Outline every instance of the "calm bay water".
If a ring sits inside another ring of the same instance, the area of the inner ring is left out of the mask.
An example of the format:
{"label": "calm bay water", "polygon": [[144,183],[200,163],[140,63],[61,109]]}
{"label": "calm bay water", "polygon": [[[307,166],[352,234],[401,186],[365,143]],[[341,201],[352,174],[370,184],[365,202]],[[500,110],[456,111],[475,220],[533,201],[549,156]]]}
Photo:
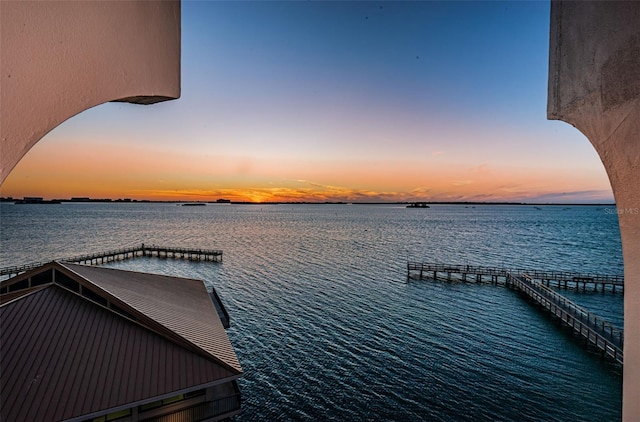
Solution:
{"label": "calm bay water", "polygon": [[[231,316],[230,337],[245,372],[240,384],[244,399],[242,420],[555,421],[613,421],[621,419],[621,372],[582,347],[581,343],[512,291],[502,287],[406,280],[406,259],[451,263],[621,274],[623,269],[617,216],[611,207],[509,206],[433,206],[429,209],[412,209],[391,205],[209,205],[205,207],[180,207],[173,204],[108,204],[16,205],[4,203],[0,207],[1,267],[147,243],[224,250],[224,262],[217,264],[143,258],[109,265],[119,268],[199,278],[216,287]],[[622,294],[571,293],[571,299],[622,327]]]}

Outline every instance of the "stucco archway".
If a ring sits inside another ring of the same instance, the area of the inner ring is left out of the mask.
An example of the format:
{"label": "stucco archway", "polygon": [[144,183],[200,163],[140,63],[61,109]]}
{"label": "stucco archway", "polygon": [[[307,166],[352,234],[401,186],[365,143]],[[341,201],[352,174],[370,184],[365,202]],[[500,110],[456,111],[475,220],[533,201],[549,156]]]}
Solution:
{"label": "stucco archway", "polygon": [[180,94],[180,1],[104,1],[88,2],[66,1],[45,2],[27,1],[2,1],[0,5],[1,74],[0,95],[0,184],[17,163],[44,135],[67,119],[91,107],[110,101],[123,101],[141,104],[148,104],[178,98]]}
{"label": "stucco archway", "polygon": [[625,274],[624,320],[625,324],[623,402],[623,421],[640,420],[640,347],[640,190],[639,186],[640,172],[640,3],[619,1],[577,2],[559,0],[552,2],[551,23],[548,117],[570,123],[586,135],[600,156],[609,177],[616,201],[622,242]]}

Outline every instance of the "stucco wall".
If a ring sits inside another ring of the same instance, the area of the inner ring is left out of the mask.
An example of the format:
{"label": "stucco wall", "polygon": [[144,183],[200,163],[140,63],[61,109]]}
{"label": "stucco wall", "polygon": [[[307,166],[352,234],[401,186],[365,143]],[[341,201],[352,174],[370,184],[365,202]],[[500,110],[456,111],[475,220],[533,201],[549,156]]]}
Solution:
{"label": "stucco wall", "polygon": [[600,155],[610,179],[618,209],[625,269],[625,328],[623,388],[623,421],[640,421],[640,1],[602,1],[576,2],[560,0],[552,2],[551,24],[548,117],[568,122],[585,134]]}
{"label": "stucco wall", "polygon": [[0,9],[0,184],[26,152],[48,132],[65,120],[84,110],[105,102],[119,100],[147,104],[180,97],[180,1],[1,1]]}

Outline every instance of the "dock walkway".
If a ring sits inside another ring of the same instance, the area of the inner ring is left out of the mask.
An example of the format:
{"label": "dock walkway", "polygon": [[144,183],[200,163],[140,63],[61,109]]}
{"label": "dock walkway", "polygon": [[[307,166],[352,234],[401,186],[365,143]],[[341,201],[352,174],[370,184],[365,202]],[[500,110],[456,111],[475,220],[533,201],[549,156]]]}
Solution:
{"label": "dock walkway", "polygon": [[623,330],[616,327],[596,315],[585,310],[554,290],[550,286],[567,289],[573,287],[578,291],[586,289],[605,292],[622,292],[624,284],[623,276],[610,276],[551,271],[525,270],[511,270],[503,268],[463,265],[456,265],[407,262],[407,279],[426,279],[473,283],[488,283],[505,286],[520,292],[526,297],[546,310],[563,324],[585,339],[586,343],[600,350],[604,356],[611,358],[618,363],[623,364]]}
{"label": "dock walkway", "polygon": [[472,282],[498,284],[506,284],[507,274],[520,274],[524,273],[548,287],[556,287],[566,289],[570,288],[580,291],[624,292],[624,277],[619,275],[585,274],[572,272],[550,271],[543,271],[532,269],[517,268],[489,267],[470,265],[452,265],[437,263],[411,262],[407,262],[407,273],[409,278],[420,279],[426,278],[438,280]]}
{"label": "dock walkway", "polygon": [[555,291],[540,283],[535,282],[533,278],[526,274],[515,275],[507,274],[507,285],[522,293],[531,300],[544,308],[560,320],[562,324],[572,329],[574,333],[580,335],[590,344],[600,350],[607,356],[622,364],[623,360],[623,330],[616,327],[596,315],[585,310]]}
{"label": "dock walkway", "polygon": [[[221,262],[223,253],[221,250],[216,250],[173,247],[141,244],[140,246],[119,249],[59,259],[56,261],[61,261],[81,264],[98,265],[110,262],[119,261],[141,257],[154,257],[163,258],[184,259],[194,261],[200,261]],[[19,266],[12,266],[0,268],[0,277],[10,276],[11,277],[22,273],[31,269],[36,268],[50,262],[50,261],[37,262],[26,264]]]}

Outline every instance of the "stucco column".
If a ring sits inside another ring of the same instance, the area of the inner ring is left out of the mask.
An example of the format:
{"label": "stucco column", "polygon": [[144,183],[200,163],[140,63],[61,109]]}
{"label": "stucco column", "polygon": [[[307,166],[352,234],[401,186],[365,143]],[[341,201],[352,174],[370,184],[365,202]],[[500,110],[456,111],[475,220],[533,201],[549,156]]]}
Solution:
{"label": "stucco column", "polygon": [[621,233],[625,271],[624,324],[623,421],[640,421],[640,1],[594,1],[576,2],[561,0],[552,2],[551,19],[548,118],[562,120],[573,125],[585,135],[596,149],[608,174],[616,201]]}
{"label": "stucco column", "polygon": [[84,110],[105,102],[118,100],[146,104],[180,97],[180,1],[0,1],[0,184],[29,149],[47,133],[62,122]]}

